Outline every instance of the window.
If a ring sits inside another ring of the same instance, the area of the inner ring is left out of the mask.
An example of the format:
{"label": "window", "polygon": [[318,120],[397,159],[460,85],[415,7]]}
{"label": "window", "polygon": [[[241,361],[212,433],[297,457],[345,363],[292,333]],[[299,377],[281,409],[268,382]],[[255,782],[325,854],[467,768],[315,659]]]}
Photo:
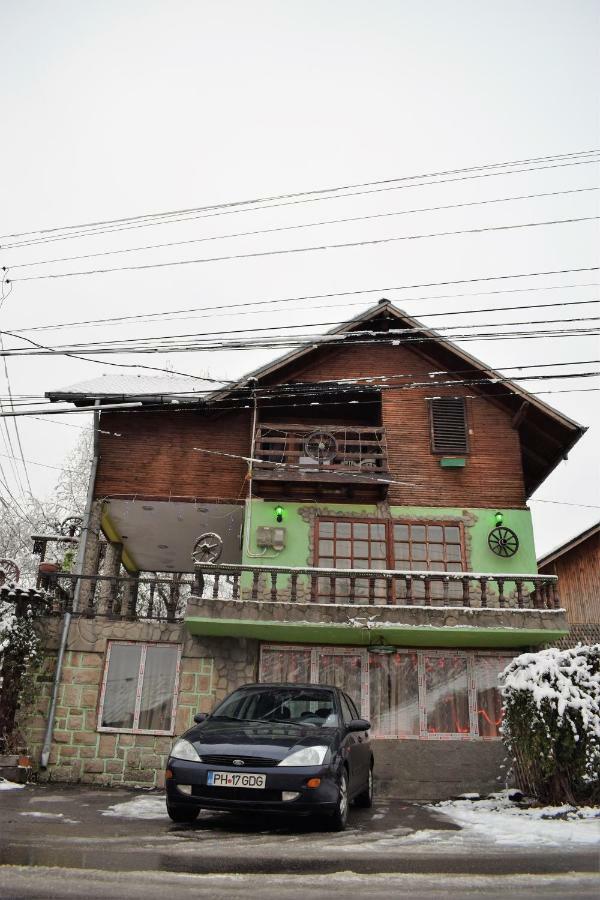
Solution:
{"label": "window", "polygon": [[[316,525],[316,566],[332,569],[349,568],[370,570],[389,569],[424,571],[462,571],[465,567],[461,524],[454,522],[423,522],[391,520],[352,520],[340,519],[318,519]],[[350,578],[336,578],[333,587],[330,578],[322,577],[318,579],[319,598],[344,602],[363,601],[369,597],[369,581],[356,577],[352,585]],[[374,602],[381,604],[387,602],[388,583],[382,578],[374,581]],[[431,599],[440,599],[443,595],[442,581],[431,583]],[[425,589],[423,582],[415,579],[413,583],[413,597],[418,598],[424,597]],[[462,596],[462,585],[451,583],[449,587],[449,597]],[[403,589],[404,585],[395,584],[396,589]],[[331,596],[335,589],[335,599]]]}
{"label": "window", "polygon": [[468,452],[468,441],[465,400],[461,398],[448,397],[429,400],[430,408],[431,444],[433,453],[450,454],[463,454]]}
{"label": "window", "polygon": [[285,658],[295,659],[301,653],[310,657],[310,675],[306,679],[307,665],[297,681],[336,685],[348,693],[351,711],[355,700],[362,717],[371,720],[373,736],[379,738],[412,738],[424,740],[499,740],[502,715],[499,675],[513,657],[487,651],[389,649],[391,652],[376,652],[358,648],[306,647],[270,645],[261,648],[260,681],[268,681],[273,671],[273,659],[278,658],[282,669],[286,668]]}
{"label": "window", "polygon": [[173,734],[181,647],[171,644],[150,644],[127,642],[109,642],[101,693],[98,730],[103,730],[165,734]]}

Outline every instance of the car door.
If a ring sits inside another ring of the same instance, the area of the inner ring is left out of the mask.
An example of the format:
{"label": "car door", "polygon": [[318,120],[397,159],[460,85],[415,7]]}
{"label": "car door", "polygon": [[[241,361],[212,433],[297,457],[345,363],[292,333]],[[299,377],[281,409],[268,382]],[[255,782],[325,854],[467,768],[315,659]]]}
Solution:
{"label": "car door", "polygon": [[[368,731],[356,733],[358,747],[357,752],[361,775],[361,786],[366,783],[371,762],[371,750]],[[362,718],[356,705],[350,696],[344,694],[355,719]]]}
{"label": "car door", "polygon": [[362,790],[366,776],[363,772],[362,753],[361,741],[359,741],[359,737],[360,733],[347,731],[347,727],[350,721],[357,718],[353,711],[348,698],[342,691],[339,695],[342,711],[342,718],[344,730],[343,747],[345,758],[348,764],[349,774],[349,792],[351,797],[358,793]]}

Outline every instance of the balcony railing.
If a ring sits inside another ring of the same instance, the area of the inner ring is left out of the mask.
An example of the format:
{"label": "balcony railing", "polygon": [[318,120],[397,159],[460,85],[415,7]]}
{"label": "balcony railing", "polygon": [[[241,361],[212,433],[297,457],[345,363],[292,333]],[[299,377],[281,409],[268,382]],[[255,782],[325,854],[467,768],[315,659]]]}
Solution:
{"label": "balcony railing", "polygon": [[58,615],[68,611],[90,618],[102,617],[127,620],[181,621],[184,616],[194,577],[187,575],[171,578],[142,577],[138,578],[95,575],[83,576],[60,572],[42,576],[40,586],[45,594],[46,613]]}
{"label": "balcony railing", "polygon": [[330,603],[347,605],[473,607],[485,608],[558,609],[560,605],[556,576],[544,575],[392,570],[326,569],[322,568],[216,564],[203,564],[196,567],[196,582],[192,594],[205,598],[296,603]]}
{"label": "balcony railing", "polygon": [[260,480],[340,482],[345,480],[366,484],[377,482],[380,477],[388,472],[387,448],[384,427],[362,426],[275,424],[261,424],[255,435],[255,446],[253,472],[254,477]]}

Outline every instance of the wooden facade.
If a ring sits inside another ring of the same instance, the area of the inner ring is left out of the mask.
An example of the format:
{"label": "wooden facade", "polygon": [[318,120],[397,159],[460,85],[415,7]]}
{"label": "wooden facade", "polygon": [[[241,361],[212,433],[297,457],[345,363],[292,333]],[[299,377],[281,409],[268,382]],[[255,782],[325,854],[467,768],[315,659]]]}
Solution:
{"label": "wooden facade", "polygon": [[[391,483],[386,498],[392,505],[524,508],[526,499],[519,434],[512,423],[510,413],[493,400],[464,385],[430,388],[427,383],[433,365],[426,357],[409,347],[384,345],[374,348],[370,345],[319,351],[271,381],[271,386],[299,380],[310,383],[384,375],[390,379],[384,383],[377,404],[370,398],[365,404],[363,425],[383,425],[387,443],[387,466]],[[235,457],[218,456],[219,451],[249,457],[251,450],[252,415],[249,408],[231,412],[232,401],[223,402],[223,413],[193,408],[104,412],[101,419],[100,460],[96,484],[96,497],[125,497],[236,502],[246,497],[247,463]],[[440,454],[432,453],[428,397],[461,395],[466,398],[469,448],[464,468],[442,469]],[[286,413],[279,409],[277,418],[297,423],[306,420],[313,428],[340,425],[343,400],[334,407],[324,403],[319,408],[301,403]],[[393,377],[406,375],[410,381],[425,382],[423,388],[397,389]],[[273,411],[267,404],[262,410],[259,403],[259,421],[273,421]],[[360,404],[347,406],[350,422],[358,421]],[[356,479],[348,477],[348,499],[358,495]],[[306,487],[306,499],[314,497],[315,485]],[[215,456],[193,448],[217,451]],[[381,421],[373,422],[375,408]]]}
{"label": "wooden facade", "polygon": [[557,575],[559,579],[561,602],[567,613],[568,620],[571,625],[600,625],[600,522],[539,561],[539,574]]}

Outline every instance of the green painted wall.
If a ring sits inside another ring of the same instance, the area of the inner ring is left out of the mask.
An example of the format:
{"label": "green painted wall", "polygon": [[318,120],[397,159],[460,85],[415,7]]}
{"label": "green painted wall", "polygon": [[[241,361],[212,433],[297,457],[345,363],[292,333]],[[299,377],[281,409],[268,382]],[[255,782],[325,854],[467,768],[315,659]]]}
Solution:
{"label": "green painted wall", "polygon": [[[537,574],[537,568],[530,510],[503,510],[505,525],[517,534],[520,546],[518,552],[511,559],[504,559],[492,553],[487,544],[488,533],[494,526],[494,515],[498,509],[468,509],[444,507],[404,507],[396,506],[390,508],[392,517],[409,519],[460,518],[465,522],[465,529],[468,570],[483,573],[518,573]],[[246,539],[244,543],[243,564],[271,564],[285,566],[304,566],[314,564],[309,557],[309,524],[299,513],[299,509],[306,509],[310,503],[281,503],[284,509],[284,520],[282,524],[287,530],[287,543],[285,549],[279,553],[269,549],[259,557],[250,557],[246,551]],[[246,517],[244,528],[250,528],[250,541],[249,548],[252,553],[260,553],[256,543],[256,528],[260,525],[276,526],[275,501],[254,500],[251,507],[251,515]],[[350,504],[320,503],[313,506],[331,515],[342,514],[377,518],[377,506],[370,504]]]}

